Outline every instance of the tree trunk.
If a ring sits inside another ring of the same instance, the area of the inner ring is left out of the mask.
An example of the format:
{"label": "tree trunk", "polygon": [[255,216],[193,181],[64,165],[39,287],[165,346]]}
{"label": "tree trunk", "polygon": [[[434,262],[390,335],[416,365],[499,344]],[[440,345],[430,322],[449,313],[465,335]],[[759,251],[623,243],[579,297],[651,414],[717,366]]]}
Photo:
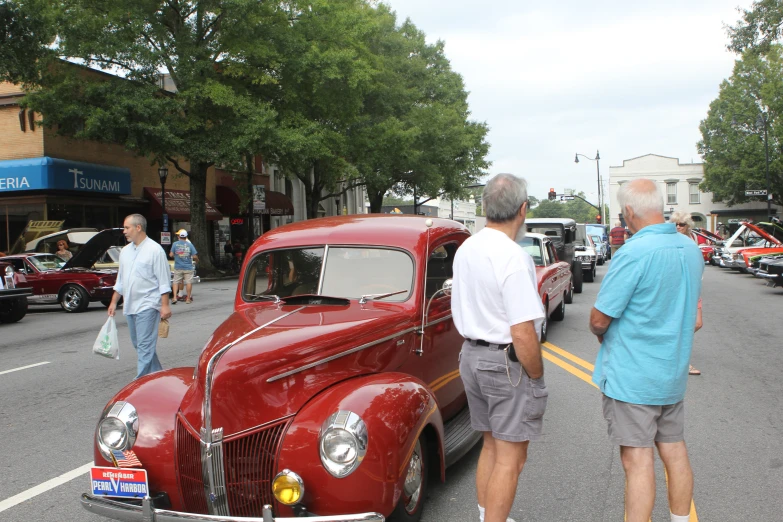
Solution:
{"label": "tree trunk", "polygon": [[386,191],[385,190],[379,191],[372,191],[368,190],[368,195],[370,206],[370,213],[381,213],[382,209],[384,196]]}
{"label": "tree trunk", "polygon": [[199,268],[209,271],[214,269],[210,252],[212,247],[208,231],[206,215],[206,194],[207,172],[210,165],[207,163],[195,163],[191,165],[190,184],[190,215],[191,225],[190,238],[199,253]]}
{"label": "tree trunk", "polygon": [[253,206],[254,198],[253,184],[254,176],[254,172],[253,155],[246,155],[246,174],[245,179],[246,189],[249,196],[247,201],[246,210],[247,235],[248,247],[253,244],[255,239],[254,232],[254,210]]}

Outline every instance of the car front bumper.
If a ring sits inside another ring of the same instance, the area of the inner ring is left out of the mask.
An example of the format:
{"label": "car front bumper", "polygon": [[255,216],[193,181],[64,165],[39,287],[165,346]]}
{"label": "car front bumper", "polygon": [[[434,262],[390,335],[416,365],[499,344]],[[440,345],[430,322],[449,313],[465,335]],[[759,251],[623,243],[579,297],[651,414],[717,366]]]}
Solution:
{"label": "car front bumper", "polygon": [[[270,506],[265,506],[263,516],[259,518],[255,517],[240,517],[194,514],[154,508],[151,499],[147,498],[142,500],[142,505],[137,505],[88,494],[81,494],[81,504],[86,510],[97,515],[117,520],[129,522],[268,522],[293,522],[303,520],[299,518],[274,518]],[[385,518],[379,513],[364,513],[363,514],[307,517],[307,522],[384,522]]]}

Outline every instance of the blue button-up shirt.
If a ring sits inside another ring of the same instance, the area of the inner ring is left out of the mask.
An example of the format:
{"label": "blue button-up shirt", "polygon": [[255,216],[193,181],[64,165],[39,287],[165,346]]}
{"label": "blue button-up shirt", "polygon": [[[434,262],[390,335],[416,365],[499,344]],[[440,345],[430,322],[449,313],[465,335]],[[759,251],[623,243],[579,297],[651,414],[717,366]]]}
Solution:
{"label": "blue button-up shirt", "polygon": [[592,380],[606,396],[625,402],[650,405],[670,405],[683,400],[685,393],[704,264],[700,250],[690,238],[677,232],[674,223],[664,223],[644,227],[625,243],[612,258],[611,265],[602,283],[595,308],[613,319],[606,333],[598,354]]}
{"label": "blue button-up shirt", "polygon": [[131,242],[121,250],[118,273],[114,290],[123,296],[123,314],[128,315],[135,315],[142,311],[150,309],[161,310],[161,294],[168,294],[171,290],[171,280],[170,269],[165,252],[159,244],[147,237],[138,246]]}

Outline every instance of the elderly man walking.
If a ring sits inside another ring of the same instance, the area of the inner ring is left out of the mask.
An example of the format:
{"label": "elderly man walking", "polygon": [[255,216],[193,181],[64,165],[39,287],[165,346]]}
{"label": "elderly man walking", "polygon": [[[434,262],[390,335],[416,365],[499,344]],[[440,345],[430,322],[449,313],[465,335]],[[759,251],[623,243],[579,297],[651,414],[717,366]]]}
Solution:
{"label": "elderly man walking", "polygon": [[526,461],[529,441],[537,440],[541,435],[548,393],[543,378],[544,373],[539,336],[545,312],[538,292],[533,259],[514,241],[524,224],[527,208],[526,181],[510,174],[499,174],[487,183],[482,196],[487,226],[462,244],[455,255],[452,300],[454,324],[465,339],[460,356],[460,371],[467,395],[473,429],[483,432],[483,447],[478,463],[476,480],[479,513],[481,522],[506,522],[512,507],[519,477]]}
{"label": "elderly man walking", "polygon": [[603,414],[608,423],[610,441],[620,446],[620,455],[626,476],[626,495],[625,506],[627,522],[646,522],[651,518],[655,498],[654,449],[656,445],[668,475],[668,497],[672,522],[688,522],[693,493],[693,476],[684,440],[684,402],[693,337],[697,326],[697,309],[704,263],[700,251],[694,242],[676,230],[674,223],[665,223],[663,198],[653,181],[638,179],[623,185],[618,192],[618,200],[626,222],[633,235],[617,253],[604,279],[590,318],[590,328],[601,343],[592,379],[603,393]]}
{"label": "elderly man walking", "polygon": [[124,219],[124,234],[129,243],[121,251],[117,277],[111,302],[108,309],[108,316],[114,316],[120,296],[124,298],[123,312],[126,317],[132,343],[138,354],[137,378],[162,369],[156,353],[159,324],[161,320],[171,317],[169,298],[171,275],[165,252],[161,246],[146,235],[147,221],[141,214],[133,214]]}

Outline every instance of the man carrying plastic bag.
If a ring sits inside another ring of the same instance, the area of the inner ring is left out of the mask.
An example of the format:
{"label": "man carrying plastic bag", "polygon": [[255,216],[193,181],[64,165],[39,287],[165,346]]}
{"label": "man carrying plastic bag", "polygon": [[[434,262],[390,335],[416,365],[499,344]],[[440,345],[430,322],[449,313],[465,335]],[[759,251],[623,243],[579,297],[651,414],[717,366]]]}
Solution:
{"label": "man carrying plastic bag", "polygon": [[146,235],[146,219],[139,214],[132,214],[124,220],[124,234],[129,243],[121,251],[118,272],[111,303],[108,309],[108,315],[113,318],[120,296],[124,299],[123,312],[126,317],[132,343],[138,354],[137,378],[162,369],[156,351],[159,324],[161,320],[171,317],[169,298],[171,275],[165,252],[160,245]]}
{"label": "man carrying plastic bag", "polygon": [[101,329],[97,338],[93,346],[93,353],[109,358],[119,360],[119,347],[117,331],[114,317],[109,317]]}

